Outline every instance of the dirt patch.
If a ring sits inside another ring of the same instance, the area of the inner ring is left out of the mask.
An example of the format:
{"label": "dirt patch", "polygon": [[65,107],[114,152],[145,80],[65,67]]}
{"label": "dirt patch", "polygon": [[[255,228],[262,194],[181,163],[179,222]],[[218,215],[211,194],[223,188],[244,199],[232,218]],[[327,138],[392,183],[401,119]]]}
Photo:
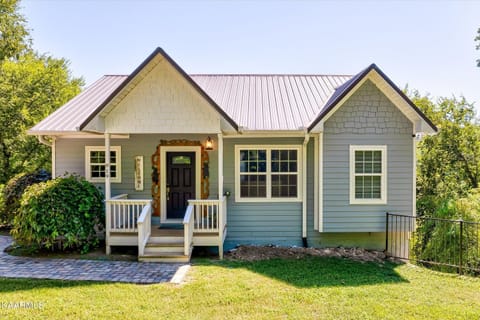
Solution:
{"label": "dirt patch", "polygon": [[310,256],[325,257],[341,257],[363,262],[376,262],[383,263],[385,260],[385,255],[383,252],[366,250],[361,248],[345,248],[341,247],[335,248],[314,248],[292,247],[283,247],[271,245],[267,246],[247,246],[242,245],[227,252],[225,258],[229,260],[252,261],[265,260],[277,258],[283,259],[288,258],[298,259]]}

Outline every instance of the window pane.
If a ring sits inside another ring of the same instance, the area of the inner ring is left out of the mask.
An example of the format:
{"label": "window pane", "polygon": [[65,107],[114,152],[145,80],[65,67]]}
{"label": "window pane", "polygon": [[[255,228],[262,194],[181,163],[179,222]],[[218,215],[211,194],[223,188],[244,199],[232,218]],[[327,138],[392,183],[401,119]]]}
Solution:
{"label": "window pane", "polygon": [[355,173],[364,173],[363,163],[361,162],[356,162],[355,165]]}
{"label": "window pane", "polygon": [[174,164],[181,164],[190,165],[191,163],[191,157],[189,156],[174,156],[173,158],[172,156],[171,163]]}
{"label": "window pane", "polygon": [[381,162],[382,158],[381,155],[381,151],[374,151],[374,161],[378,161]]}
{"label": "window pane", "polygon": [[266,197],[266,175],[240,175],[240,197]]}
{"label": "window pane", "polygon": [[370,162],[365,162],[364,167],[364,173],[372,173],[373,167],[372,168],[372,163]]}
{"label": "window pane", "polygon": [[288,155],[289,151],[287,150],[280,150],[280,160],[288,160]]}
{"label": "window pane", "polygon": [[116,176],[116,165],[112,165],[111,164],[110,169],[111,178],[116,178],[117,174]]}
{"label": "window pane", "polygon": [[288,162],[284,161],[282,162],[280,162],[280,172],[288,172]]}
{"label": "window pane", "polygon": [[290,150],[289,153],[289,160],[297,160],[297,150]]}
{"label": "window pane", "polygon": [[297,189],[297,175],[281,175],[277,174],[272,176],[272,187],[271,191],[272,193],[272,197],[281,197],[294,198],[298,196]]}
{"label": "window pane", "polygon": [[382,169],[381,162],[379,163],[375,162],[373,165],[373,173],[382,173]]}
{"label": "window pane", "polygon": [[110,162],[112,163],[116,163],[116,151],[111,151],[110,154]]}
{"label": "window pane", "polygon": [[248,151],[244,150],[240,150],[240,161],[248,160]]}
{"label": "window pane", "polygon": [[297,172],[297,163],[295,162],[290,162],[289,167],[289,172]]}
{"label": "window pane", "polygon": [[363,162],[363,151],[355,151],[355,161],[358,162]]}
{"label": "window pane", "polygon": [[364,161],[367,162],[371,162],[373,159],[373,152],[371,151],[363,151],[364,153]]}
{"label": "window pane", "polygon": [[272,150],[271,153],[271,157],[272,161],[280,160],[279,159],[280,155],[279,154],[279,150]]}
{"label": "window pane", "polygon": [[264,161],[266,161],[266,150],[259,150],[258,153],[258,159]]}
{"label": "window pane", "polygon": [[271,163],[271,171],[274,172],[279,172],[280,168],[279,163],[278,161],[275,161]]}

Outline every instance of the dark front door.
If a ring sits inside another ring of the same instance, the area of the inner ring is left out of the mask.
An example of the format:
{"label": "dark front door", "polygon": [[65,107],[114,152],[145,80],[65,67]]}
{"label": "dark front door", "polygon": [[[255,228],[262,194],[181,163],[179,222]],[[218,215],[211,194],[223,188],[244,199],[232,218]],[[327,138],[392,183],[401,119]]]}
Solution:
{"label": "dark front door", "polygon": [[191,199],[195,199],[195,152],[167,152],[167,190],[167,219],[183,219],[187,205],[188,205],[187,200]]}

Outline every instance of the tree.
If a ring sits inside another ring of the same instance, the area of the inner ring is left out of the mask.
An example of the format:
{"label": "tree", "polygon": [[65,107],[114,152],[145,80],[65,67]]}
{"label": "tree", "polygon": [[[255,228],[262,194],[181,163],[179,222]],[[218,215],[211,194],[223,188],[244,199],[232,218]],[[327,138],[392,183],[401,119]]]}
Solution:
{"label": "tree", "polygon": [[27,130],[74,96],[79,93],[82,79],[72,78],[68,69],[68,64],[66,60],[28,53],[15,61],[9,60],[4,61],[0,66],[0,164],[3,169],[0,173],[0,183],[4,183],[13,176],[22,172],[31,172],[49,164],[50,158],[50,149],[39,143],[35,137],[25,135]]}
{"label": "tree", "polygon": [[419,198],[431,196],[439,199],[465,197],[471,189],[479,187],[480,177],[480,127],[473,104],[467,102],[464,97],[458,98],[440,98],[436,104],[427,96],[422,96],[415,90],[410,95],[413,101],[439,128],[439,132],[435,135],[425,137],[419,144],[418,165],[418,176],[417,185]]}
{"label": "tree", "polygon": [[29,35],[25,25],[25,18],[18,11],[18,0],[0,0],[0,143],[0,184],[3,184],[15,175],[24,172],[31,172],[40,168],[49,166],[50,152],[49,148],[39,143],[35,137],[27,136],[25,131],[80,92],[84,80],[72,77],[68,67],[68,61],[36,53],[31,49]]}
{"label": "tree", "polygon": [[[479,50],[480,50],[480,27],[477,31],[477,35],[475,39],[476,43],[477,41],[476,49]],[[480,67],[480,59],[477,59],[477,66]]]}
{"label": "tree", "polygon": [[30,49],[31,42],[28,31],[26,27],[26,20],[19,12],[19,0],[0,0],[0,62],[12,58],[18,58],[21,54]]}

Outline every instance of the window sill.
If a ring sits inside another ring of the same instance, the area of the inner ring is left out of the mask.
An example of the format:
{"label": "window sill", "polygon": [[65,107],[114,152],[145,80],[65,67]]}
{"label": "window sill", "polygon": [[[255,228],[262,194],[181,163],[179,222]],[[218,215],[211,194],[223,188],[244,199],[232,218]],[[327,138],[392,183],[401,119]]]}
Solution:
{"label": "window sill", "polygon": [[362,200],[355,199],[351,199],[350,201],[350,205],[383,205],[387,204],[387,200],[385,199],[372,200],[368,199]]}
{"label": "window sill", "polygon": [[236,197],[234,202],[245,203],[283,203],[288,202],[286,203],[302,202],[302,198],[240,198]]}

